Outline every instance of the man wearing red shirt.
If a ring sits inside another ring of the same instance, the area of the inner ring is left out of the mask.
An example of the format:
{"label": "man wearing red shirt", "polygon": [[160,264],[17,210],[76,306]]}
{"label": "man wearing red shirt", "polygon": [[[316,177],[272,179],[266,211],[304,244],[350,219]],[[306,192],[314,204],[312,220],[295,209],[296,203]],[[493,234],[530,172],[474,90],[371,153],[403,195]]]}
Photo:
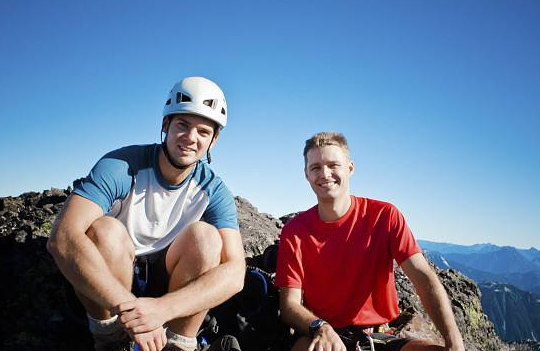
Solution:
{"label": "man wearing red shirt", "polygon": [[[349,180],[354,171],[354,165],[350,158],[347,142],[343,135],[336,133],[318,133],[308,140],[304,149],[305,175],[318,199],[317,205],[293,218],[283,229],[280,242],[276,279],[276,284],[280,289],[280,302],[283,319],[302,335],[293,346],[293,351],[336,351],[355,350],[358,342],[378,351],[429,351],[433,350],[464,351],[463,341],[456,325],[448,299],[443,287],[423,256],[401,213],[392,204],[351,195],[349,189]],[[439,346],[429,341],[401,339],[378,333],[371,334],[372,329],[390,322],[398,316],[397,294],[395,288],[393,265],[394,259],[413,283],[426,310],[445,340],[445,346]]]}

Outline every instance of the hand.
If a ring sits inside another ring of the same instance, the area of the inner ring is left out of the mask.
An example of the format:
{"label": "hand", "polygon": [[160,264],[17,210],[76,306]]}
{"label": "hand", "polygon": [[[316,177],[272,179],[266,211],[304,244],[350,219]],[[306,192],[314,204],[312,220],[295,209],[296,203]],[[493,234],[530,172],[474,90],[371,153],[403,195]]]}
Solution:
{"label": "hand", "polygon": [[163,349],[167,342],[167,338],[164,331],[162,327],[161,327],[149,332],[136,334],[132,336],[133,340],[139,347],[139,351],[159,351]]}
{"label": "hand", "polygon": [[128,332],[133,335],[150,332],[162,327],[165,322],[167,322],[167,311],[159,299],[151,298],[138,298],[134,300],[122,303],[112,309],[112,314],[119,314],[119,321]]}
{"label": "hand", "polygon": [[456,333],[452,333],[445,338],[445,345],[444,350],[447,351],[465,351],[463,340],[460,333],[458,332],[454,332]]}
{"label": "hand", "polygon": [[465,348],[462,342],[460,345],[452,346],[446,346],[444,347],[444,351],[465,351]]}
{"label": "hand", "polygon": [[338,335],[334,330],[329,324],[324,324],[319,330],[319,331],[312,340],[308,348],[308,351],[346,351],[346,347]]}

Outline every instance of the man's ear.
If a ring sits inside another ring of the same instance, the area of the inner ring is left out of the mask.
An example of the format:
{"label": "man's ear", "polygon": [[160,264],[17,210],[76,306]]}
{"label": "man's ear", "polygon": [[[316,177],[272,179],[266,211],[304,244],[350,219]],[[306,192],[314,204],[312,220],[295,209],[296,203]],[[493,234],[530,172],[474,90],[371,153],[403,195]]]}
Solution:
{"label": "man's ear", "polygon": [[351,175],[354,174],[355,168],[354,162],[351,159],[349,162],[349,170]]}
{"label": "man's ear", "polygon": [[166,133],[167,132],[170,121],[170,118],[168,116],[164,116],[162,122],[162,133]]}

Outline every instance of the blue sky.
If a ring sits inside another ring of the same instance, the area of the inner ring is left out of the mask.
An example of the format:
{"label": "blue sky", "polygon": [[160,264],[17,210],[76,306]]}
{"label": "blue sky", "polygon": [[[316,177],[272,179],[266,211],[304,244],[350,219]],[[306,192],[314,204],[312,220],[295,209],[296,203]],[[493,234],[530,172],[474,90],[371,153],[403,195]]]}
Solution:
{"label": "blue sky", "polygon": [[303,142],[318,130],[339,130],[348,137],[356,167],[351,189],[355,194],[392,202],[401,209],[418,239],[468,244],[485,242],[521,247],[540,246],[540,43],[540,2],[535,0],[437,1],[159,1],[42,1],[6,0],[0,1],[0,196],[16,196],[23,192],[69,186],[72,180],[84,176],[105,152],[125,145],[158,142],[163,103],[171,86],[184,76],[203,75],[217,82],[224,90],[229,104],[229,122],[213,152],[213,166],[235,194],[246,198],[262,211],[278,216],[311,207],[316,200],[303,176]]}

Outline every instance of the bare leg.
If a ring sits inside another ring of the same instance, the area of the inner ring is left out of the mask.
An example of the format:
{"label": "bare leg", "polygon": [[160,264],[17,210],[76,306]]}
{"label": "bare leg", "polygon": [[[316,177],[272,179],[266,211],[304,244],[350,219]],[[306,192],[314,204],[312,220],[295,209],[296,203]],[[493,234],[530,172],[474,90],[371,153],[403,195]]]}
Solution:
{"label": "bare leg", "polygon": [[306,351],[311,343],[311,339],[307,337],[303,336],[296,341],[291,350],[292,351]]}
{"label": "bare leg", "polygon": [[[211,269],[218,266],[221,260],[222,239],[219,233],[215,227],[203,222],[197,222],[192,224],[178,237],[172,243],[167,253],[166,260],[166,267],[170,278],[168,291],[174,291],[179,289]],[[199,313],[191,316],[170,321],[168,324],[169,329],[175,333],[189,337],[195,337],[203,321],[207,311],[203,311]]]}
{"label": "bare leg", "polygon": [[[112,274],[129,290],[131,290],[132,277],[133,273],[134,247],[125,227],[121,222],[111,217],[105,216],[98,219],[91,225],[86,234],[92,240],[101,254]],[[78,297],[88,314],[93,318],[102,320],[111,318],[112,317],[109,311],[101,306],[97,305],[90,297],[85,296],[78,292],[76,287],[74,287]]]}
{"label": "bare leg", "polygon": [[[445,348],[424,340],[412,340],[403,346],[400,351],[443,351]],[[307,337],[300,337],[295,343],[290,351],[306,351],[311,343],[311,339]]]}
{"label": "bare leg", "polygon": [[442,351],[446,349],[444,347],[425,340],[413,340],[404,345],[400,351]]}

